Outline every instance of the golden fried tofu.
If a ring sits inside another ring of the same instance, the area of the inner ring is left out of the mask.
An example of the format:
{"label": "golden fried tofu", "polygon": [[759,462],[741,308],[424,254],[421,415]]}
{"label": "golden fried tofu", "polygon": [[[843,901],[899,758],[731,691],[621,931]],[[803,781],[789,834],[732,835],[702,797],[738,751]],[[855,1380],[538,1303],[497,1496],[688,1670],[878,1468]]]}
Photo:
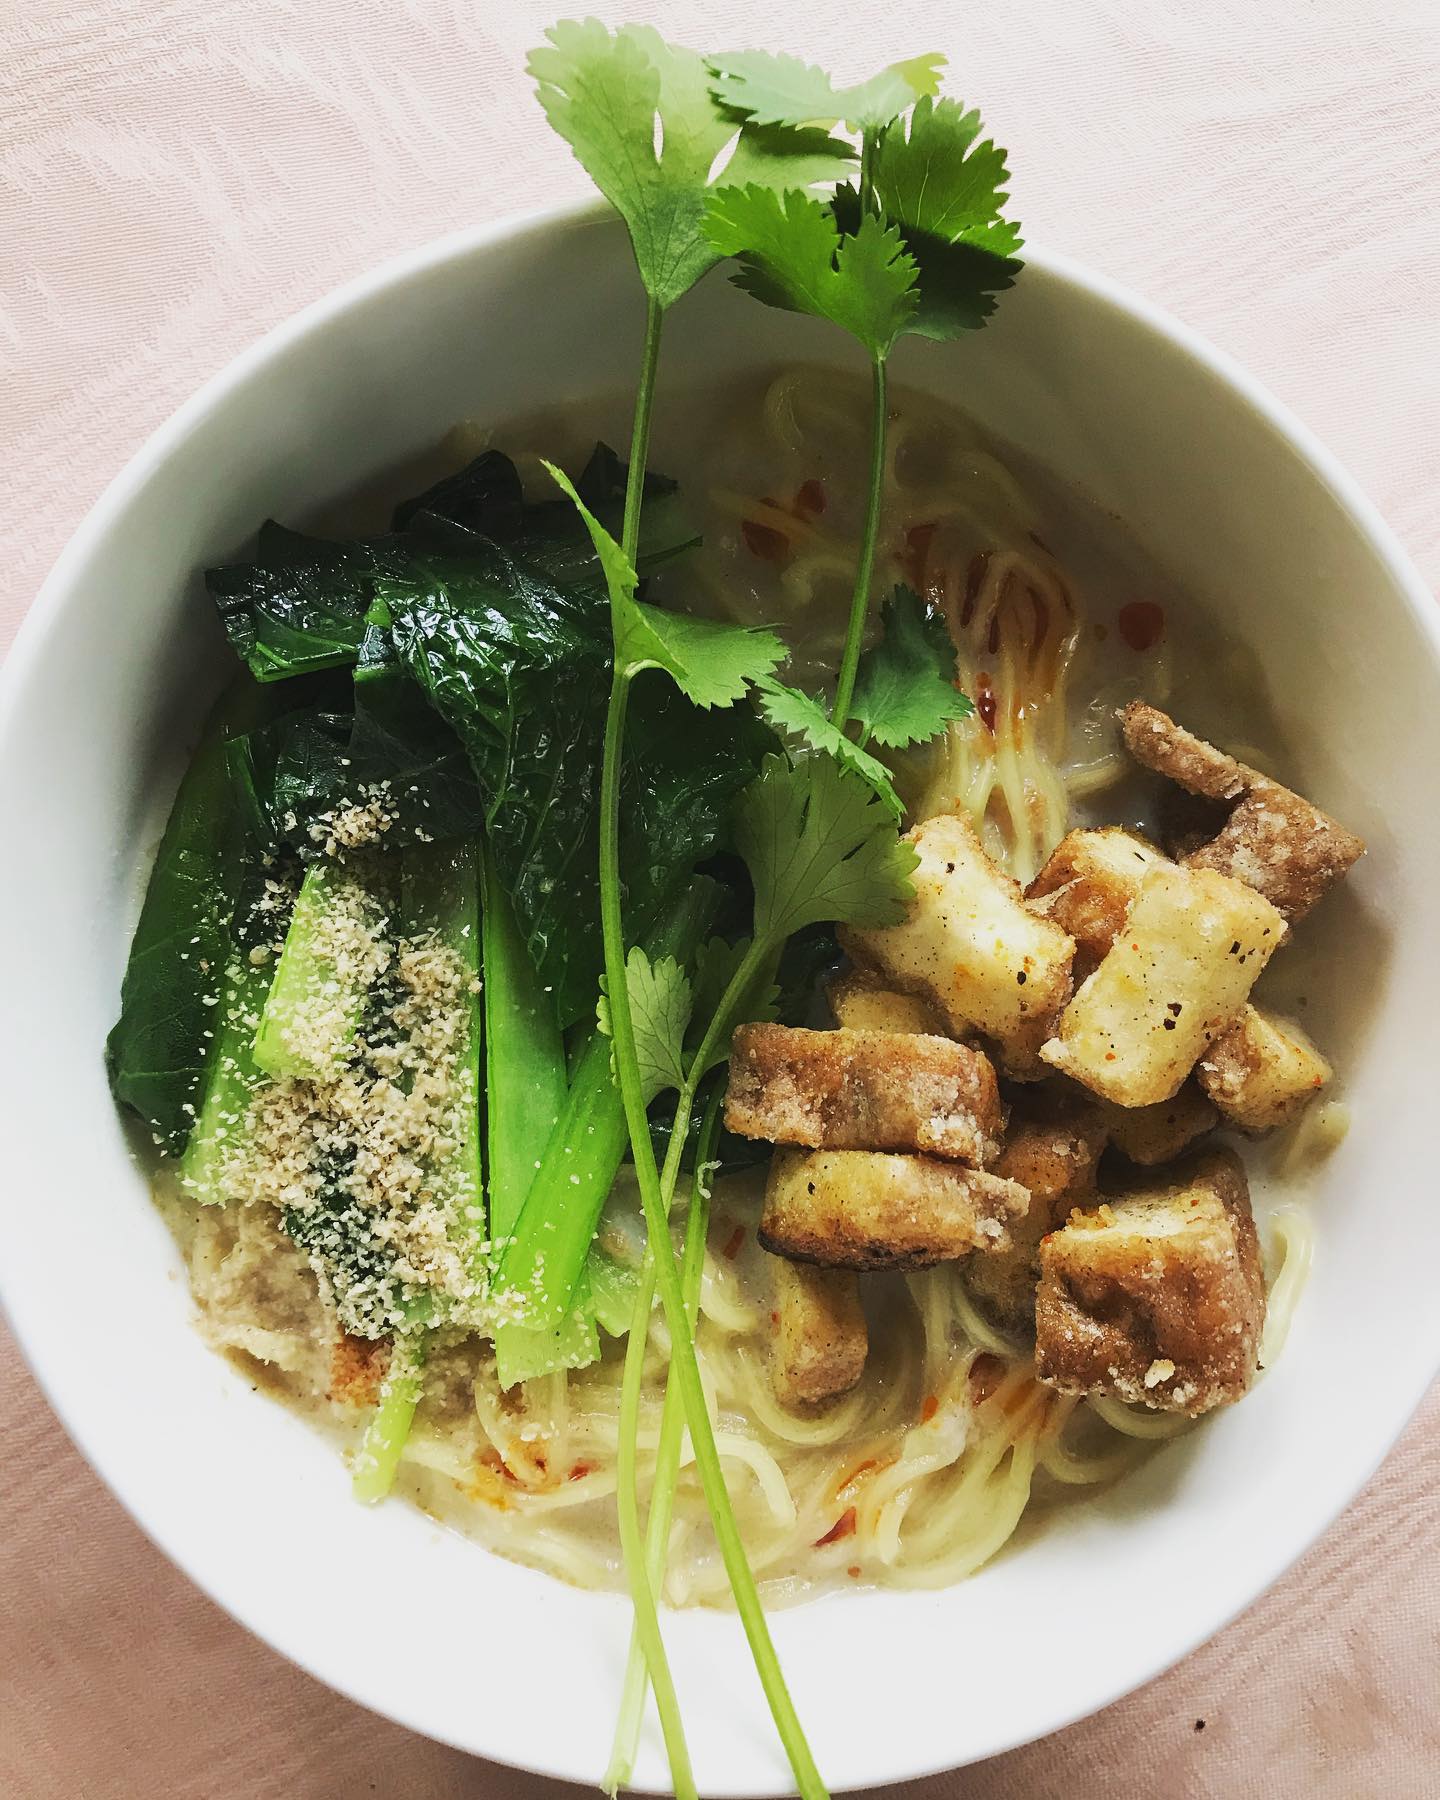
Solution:
{"label": "golden fried tofu", "polygon": [[1193,1081],[1187,1081],[1171,1099],[1142,1107],[1128,1108],[1101,1102],[1100,1110],[1111,1145],[1130,1162],[1147,1167],[1171,1162],[1216,1125],[1219,1116],[1215,1106]]}
{"label": "golden fried tofu", "polygon": [[997,1154],[1003,1116],[995,1070],[983,1053],[946,1038],[881,1031],[816,1031],[763,1023],[739,1026],[732,1040],[725,1110],[725,1126],[737,1135],[814,1148],[920,1151],[982,1166]]}
{"label": "golden fried tofu", "polygon": [[966,1287],[988,1315],[1007,1330],[1028,1333],[1033,1329],[1040,1240],[1075,1207],[1086,1205],[1094,1198],[1096,1168],[1107,1137],[1098,1108],[1081,1105],[1058,1109],[1056,1118],[1025,1118],[1014,1123],[992,1172],[1021,1184],[1031,1195],[1026,1216],[1010,1222],[1010,1248],[970,1259],[965,1270]]}
{"label": "golden fried tofu", "polygon": [[1365,851],[1363,841],[1304,798],[1183,729],[1159,709],[1137,700],[1122,712],[1122,731],[1127,748],[1138,761],[1202,798],[1234,806],[1217,835],[1189,850],[1184,859],[1187,866],[1212,870],[1239,879],[1266,896],[1289,921],[1301,918]]}
{"label": "golden fried tofu", "polygon": [[1040,1245],[1040,1278],[1036,1303],[1036,1357],[1038,1378],[1065,1393],[1106,1395],[1161,1410],[1197,1415],[1242,1397],[1254,1379],[1266,1304],[1261,1258],[1242,1164],[1230,1151],[1213,1151],[1176,1170],[1165,1184],[1103,1202],[1047,1236]]}
{"label": "golden fried tofu", "polygon": [[765,1249],[797,1261],[854,1270],[919,1269],[979,1252],[1008,1249],[1010,1222],[1023,1217],[1029,1202],[1026,1190],[1014,1182],[937,1157],[857,1151],[778,1149],[771,1163],[758,1237]]}
{"label": "golden fried tofu", "polygon": [[1290,1123],[1331,1080],[1334,1069],[1298,1023],[1247,1004],[1237,1021],[1211,1045],[1196,1067],[1199,1085],[1225,1118],[1247,1134],[1258,1135]]}
{"label": "golden fried tofu", "polygon": [[945,814],[926,821],[906,834],[920,858],[912,879],[916,895],[906,922],[889,928],[841,927],[838,937],[850,956],[899,988],[920,996],[939,1009],[955,1037],[973,1027],[997,1045],[1005,1072],[1026,1079],[1041,1073],[1035,1056],[1070,993],[1074,941],[1057,925],[1025,908],[1019,885],[986,854],[969,822]]}
{"label": "golden fried tofu", "polygon": [[790,1409],[820,1404],[847,1392],[862,1378],[868,1350],[868,1336],[857,1275],[848,1270],[821,1268],[773,1258],[775,1304],[772,1379],[778,1400]]}
{"label": "golden fried tofu", "polygon": [[921,997],[888,986],[869,971],[853,968],[830,980],[826,993],[837,1026],[850,1029],[945,1036],[949,1033],[942,1015]]}
{"label": "golden fried tofu", "polygon": [[1081,979],[1105,956],[1122,926],[1148,870],[1169,860],[1149,841],[1118,826],[1092,830],[1073,830],[1065,836],[1025,892],[1031,909],[1054,921],[1076,941],[1075,979]]}
{"label": "golden fried tofu", "polygon": [[1238,1016],[1258,975],[1287,933],[1284,918],[1262,895],[1238,881],[1211,871],[1160,863],[1147,874],[1120,936],[1062,1014],[1056,1036],[1042,1047],[1042,1058],[1105,1099],[1126,1107],[1145,1106],[1173,1098],[1208,1045]]}

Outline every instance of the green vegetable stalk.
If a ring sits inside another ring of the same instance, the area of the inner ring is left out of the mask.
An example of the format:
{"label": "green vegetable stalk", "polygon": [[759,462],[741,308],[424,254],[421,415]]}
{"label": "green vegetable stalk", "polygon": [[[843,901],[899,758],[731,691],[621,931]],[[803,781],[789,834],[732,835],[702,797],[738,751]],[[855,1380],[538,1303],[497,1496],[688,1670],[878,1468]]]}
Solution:
{"label": "green vegetable stalk", "polygon": [[[499,1269],[496,1290],[513,1295],[533,1326],[555,1328],[570,1310],[603,1206],[614,1184],[629,1139],[622,1102],[612,1071],[613,1047],[609,1037],[596,1028],[579,1056],[559,1118],[547,1141]],[[714,883],[701,876],[692,882],[650,940],[651,954],[688,964],[698,951],[714,911],[718,891]]]}
{"label": "green vegetable stalk", "polygon": [[[493,860],[487,857],[483,917],[484,1000],[486,1031],[489,1233],[494,1246],[508,1241],[516,1228],[556,1124],[566,1110],[568,1095],[563,1041],[549,999],[536,974]],[[599,1343],[588,1288],[582,1283],[583,1255],[570,1275],[563,1302],[550,1322],[537,1328],[527,1320],[497,1324],[494,1332],[499,1378],[505,1386],[562,1368],[583,1366],[599,1358]],[[543,1248],[536,1272],[544,1274]]]}

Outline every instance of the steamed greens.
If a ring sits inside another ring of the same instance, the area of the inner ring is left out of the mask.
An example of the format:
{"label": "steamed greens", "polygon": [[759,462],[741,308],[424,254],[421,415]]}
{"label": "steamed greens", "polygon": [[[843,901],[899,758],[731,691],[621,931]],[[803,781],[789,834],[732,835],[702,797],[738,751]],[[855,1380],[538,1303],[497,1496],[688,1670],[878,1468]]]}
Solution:
{"label": "steamed greens", "polygon": [[[628,464],[600,444],[584,469],[536,494],[494,448],[399,505],[383,535],[338,542],[267,521],[250,555],[205,577],[241,669],[184,779],[155,865],[107,1052],[116,1096],[141,1117],[197,1202],[229,1204],[268,1104],[355,1106],[347,1083],[369,1079],[401,1116],[425,1097],[438,1110],[416,1126],[406,1179],[432,1212],[423,1257],[364,1202],[366,1148],[327,1128],[315,1186],[279,1188],[281,1220],[346,1332],[391,1348],[355,1471],[356,1494],[378,1500],[396,1478],[439,1325],[484,1333],[506,1385],[582,1366],[601,1355],[601,1333],[625,1336],[616,1503],[636,1626],[607,1787],[629,1779],[647,1684],[653,1688],[677,1794],[696,1792],[656,1609],[683,1434],[687,1429],[726,1572],[799,1792],[824,1793],[776,1656],[730,1504],[694,1347],[711,1171],[730,1153],[719,1128],[717,1076],[739,1023],[801,1015],[839,924],[885,926],[905,917],[915,856],[897,833],[903,810],[884,754],[930,740],[968,712],[945,627],[910,589],[895,590],[865,651],[880,536],[889,357],[903,335],[948,339],[982,324],[1017,270],[1018,229],[1004,217],[1006,164],[974,114],[939,96],[942,57],[918,56],[847,87],[800,59],[752,51],[707,58],[636,25],[611,31],[594,19],[555,25],[528,65],[546,116],[625,224],[646,306]],[[831,322],[857,340],[871,366],[874,403],[868,499],[843,652],[831,694],[791,686],[783,634],[703,619],[661,605],[646,582],[695,547],[673,482],[646,469],[663,331],[674,304],[725,259],[739,288],[766,304]],[[641,1518],[636,1450],[646,1349],[657,1296],[671,1341],[660,1454],[648,1521]],[[615,1261],[596,1234],[627,1155],[644,1217],[643,1261]],[[422,998],[444,967],[445,1062],[427,1067]],[[692,1179],[683,1263],[676,1259],[669,1216],[684,1167]],[[357,918],[384,953],[355,955]]]}

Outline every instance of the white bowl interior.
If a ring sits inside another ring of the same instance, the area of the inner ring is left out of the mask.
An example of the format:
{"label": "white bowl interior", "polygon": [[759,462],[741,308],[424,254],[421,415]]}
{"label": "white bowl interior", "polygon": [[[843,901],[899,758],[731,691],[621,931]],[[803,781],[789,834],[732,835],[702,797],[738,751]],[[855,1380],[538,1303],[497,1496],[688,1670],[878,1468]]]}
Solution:
{"label": "white bowl interior", "polygon": [[[5,1304],[38,1374],[81,1447],[156,1541],[243,1622],[329,1683],[410,1726],[479,1754],[581,1780],[598,1777],[609,1741],[628,1626],[623,1599],[583,1594],[494,1558],[402,1506],[357,1509],[333,1450],[201,1345],[174,1250],[128,1153],[100,1061],[146,868],[185,736],[213,692],[223,655],[194,571],[237,546],[267,512],[290,519],[433,442],[459,416],[493,419],[614,390],[632,380],[640,316],[624,239],[607,222],[571,217],[440,245],[332,300],[261,346],[189,407],[120,480],[71,548],[11,662],[0,720],[0,833],[13,870],[0,901],[10,1000],[0,1071],[8,1176],[0,1209]],[[837,1786],[865,1785],[971,1761],[1052,1729],[1152,1676],[1257,1595],[1352,1495],[1393,1439],[1440,1358],[1431,1271],[1440,1257],[1440,1216],[1428,1191],[1429,1072],[1440,1058],[1433,990],[1440,933],[1440,856],[1405,772],[1440,767],[1440,673],[1426,596],[1368,510],[1248,387],[1165,324],[1075,271],[1037,260],[983,336],[905,357],[899,374],[953,400],[1120,515],[1216,624],[1260,655],[1290,762],[1312,794],[1368,837],[1372,851],[1319,929],[1354,1128],[1314,1181],[1319,1229],[1315,1269],[1285,1356],[1251,1398],[1108,1494],[1073,1507],[967,1585],[938,1595],[842,1594],[775,1616],[777,1645],[823,1770]],[[787,1779],[737,1625],[728,1615],[674,1615],[667,1626],[698,1773],[708,1793],[773,1794]],[[823,327],[763,310],[713,278],[674,317],[661,378],[676,385],[791,356],[845,359],[848,345]],[[659,1746],[647,1740],[641,1784],[665,1785]]]}

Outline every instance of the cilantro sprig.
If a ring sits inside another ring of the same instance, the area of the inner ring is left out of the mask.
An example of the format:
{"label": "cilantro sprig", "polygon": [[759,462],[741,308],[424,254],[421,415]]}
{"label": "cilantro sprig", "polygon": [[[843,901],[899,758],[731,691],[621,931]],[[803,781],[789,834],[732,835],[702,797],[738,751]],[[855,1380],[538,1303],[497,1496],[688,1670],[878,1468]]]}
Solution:
{"label": "cilantro sprig", "polygon": [[[1004,156],[979,139],[979,119],[938,98],[941,57],[916,57],[847,88],[800,59],[745,52],[708,61],[637,25],[613,31],[594,19],[556,24],[529,63],[546,116],[625,223],[648,304],[621,534],[617,541],[558,471],[551,471],[584,516],[608,589],[613,653],[601,772],[599,878],[605,975],[599,1018],[608,1033],[648,1232],[622,1387],[616,1502],[636,1618],[624,1699],[607,1785],[612,1792],[629,1777],[648,1671],[653,1680],[677,1795],[696,1793],[655,1610],[684,1417],[736,1605],[800,1793],[813,1800],[825,1793],[783,1680],[728,1498],[695,1355],[693,1306],[705,1233],[699,1172],[682,1271],[677,1268],[668,1223],[688,1126],[705,1080],[724,1059],[737,1024],[773,1013],[775,972],[788,937],[819,921],[885,925],[904,917],[915,856],[896,834],[901,808],[886,768],[866,744],[895,749],[933,735],[965,710],[941,628],[907,590],[889,602],[879,644],[860,658],[879,534],[885,453],[887,361],[904,334],[947,337],[980,323],[1013,273],[1019,233],[1003,217]],[[870,484],[844,650],[831,709],[779,678],[786,647],[774,633],[676,615],[640,600],[635,563],[663,321],[672,305],[724,256],[736,259],[736,282],[767,304],[833,321],[864,346],[874,372]],[[792,745],[767,759],[737,815],[734,840],[750,871],[755,903],[750,936],[706,945],[692,965],[627,946],[620,861],[620,770],[631,684],[645,670],[659,670],[705,710],[752,704]],[[648,1532],[641,1543],[636,1446],[649,1313],[658,1291],[671,1337],[671,1378]],[[658,1168],[645,1109],[664,1091],[677,1095],[664,1166]],[[712,1142],[717,1120],[713,1097],[701,1139]],[[857,152],[830,128],[858,135]]]}
{"label": "cilantro sprig", "polygon": [[707,226],[714,247],[736,260],[735,283],[766,304],[827,319],[855,337],[869,355],[872,372],[872,419],[867,502],[847,630],[830,714],[837,728],[850,724],[879,536],[886,448],[888,360],[898,338],[912,333],[943,341],[984,324],[999,292],[1013,283],[1021,240],[1018,226],[1004,217],[1008,176],[1004,153],[981,135],[980,115],[937,95],[939,58],[923,58],[895,66],[853,89],[837,89],[821,71],[784,56],[748,53],[714,63],[714,94],[752,119],[788,123],[842,120],[861,135],[859,185],[847,183],[826,200],[804,191],[781,193],[723,180],[708,199]]}

